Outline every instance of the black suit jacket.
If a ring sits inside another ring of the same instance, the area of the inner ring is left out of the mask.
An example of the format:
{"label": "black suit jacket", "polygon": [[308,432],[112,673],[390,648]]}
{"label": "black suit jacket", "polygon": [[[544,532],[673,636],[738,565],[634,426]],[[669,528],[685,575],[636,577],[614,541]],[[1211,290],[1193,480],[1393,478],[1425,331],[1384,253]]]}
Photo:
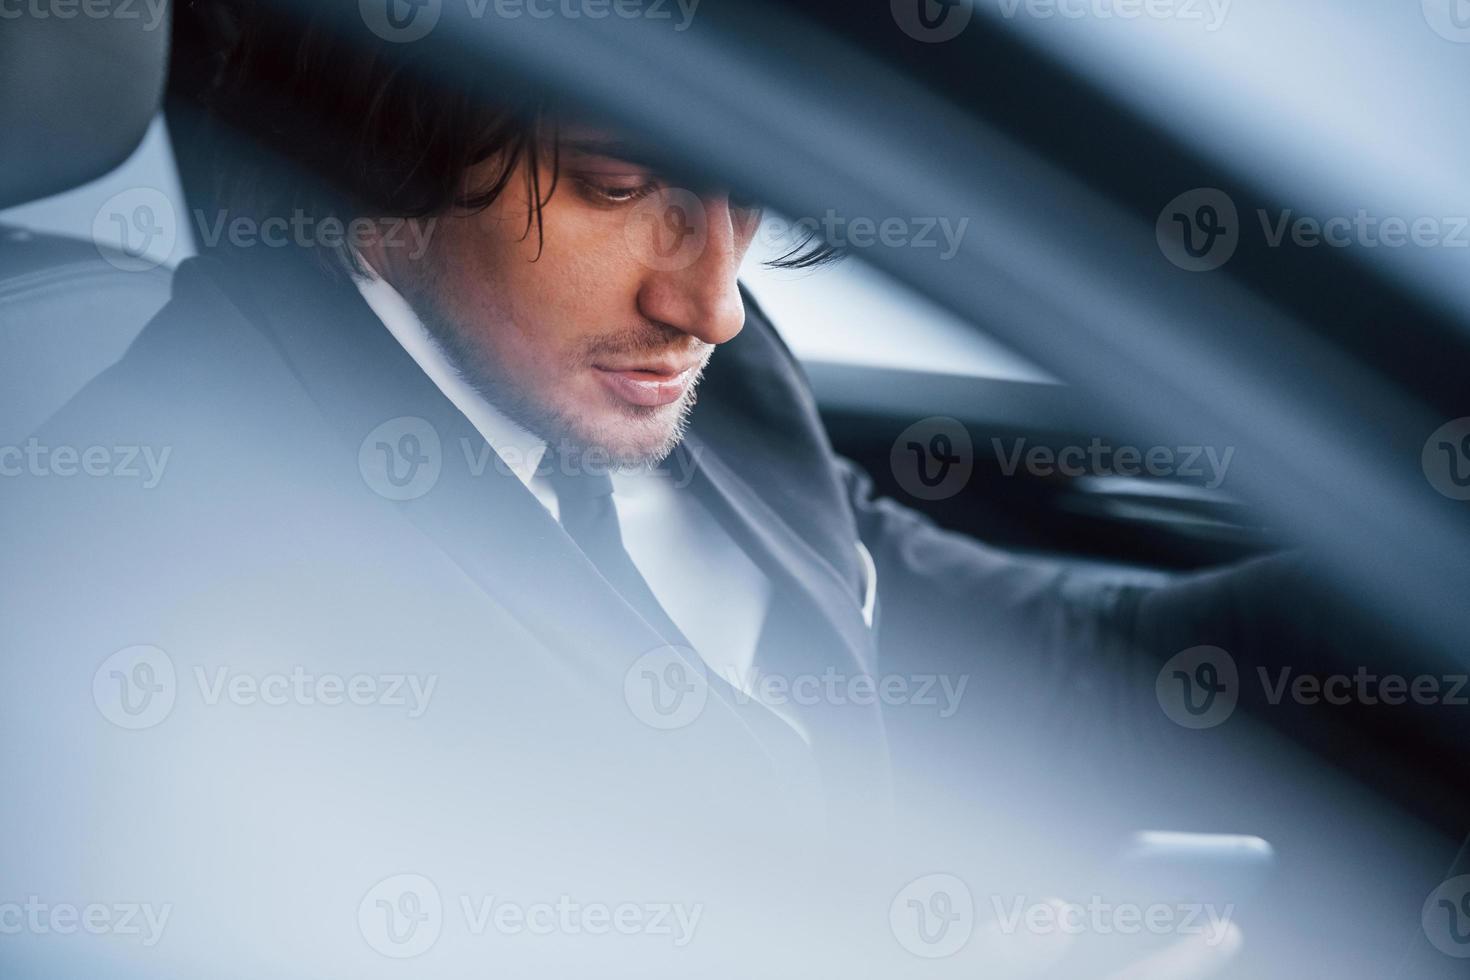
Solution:
{"label": "black suit jacket", "polygon": [[[350,282],[330,279],[299,255],[264,253],[190,260],[177,271],[173,299],[127,353],[36,435],[43,446],[151,447],[170,459],[157,487],[120,476],[12,481],[0,519],[11,565],[0,613],[11,626],[3,694],[10,733],[34,753],[10,764],[12,834],[37,842],[28,871],[47,880],[46,853],[66,846],[47,801],[55,791],[111,818],[91,828],[98,853],[152,855],[142,878],[165,883],[213,923],[240,911],[194,874],[200,825],[241,829],[240,848],[208,858],[220,877],[317,863],[344,894],[405,866],[524,883],[567,876],[587,886],[638,877],[639,848],[680,844],[671,880],[726,881],[739,893],[753,864],[709,861],[710,840],[738,855],[782,853],[781,868],[798,868],[815,840],[880,865],[896,856],[872,844],[888,825],[895,770],[910,808],[967,814],[965,801],[1030,822],[1025,790],[1053,804],[1059,792],[1114,797],[1124,758],[1151,767],[1181,743],[1154,696],[1159,663],[1183,647],[1216,643],[1234,652],[1243,675],[1288,647],[1301,658],[1340,656],[1348,625],[1319,618],[1320,607],[1281,609],[1272,597],[1306,595],[1300,565],[1279,562],[1148,586],[1085,576],[1055,563],[1015,557],[943,530],[895,502],[873,499],[867,477],[833,454],[800,367],[749,296],[746,329],[714,354],[681,458],[702,501],[773,582],[775,600],[760,643],[759,667],[777,675],[897,676],[929,694],[883,705],[862,697],[802,707],[802,733],[711,676],[696,720],[671,731],[649,725],[636,708],[641,663],[664,642],[611,588],[513,474],[485,467],[484,442],[375,318]],[[415,719],[393,705],[271,704],[220,694],[219,677],[280,675],[299,667],[314,676],[435,676],[435,700]],[[174,707],[163,722],[123,732],[97,703],[105,659],[139,643],[162,649],[174,663]],[[438,438],[439,476],[422,496],[387,500],[370,479],[371,435],[399,419],[423,420]],[[873,629],[864,622],[860,539],[877,563],[879,616]],[[803,894],[786,879],[766,908],[777,932],[792,925]],[[947,715],[934,700],[940,676],[964,695]],[[319,908],[301,894],[279,911],[313,923]],[[32,763],[60,775],[61,790],[33,779]],[[1104,836],[1114,826],[1093,810],[1088,825]],[[880,892],[912,868],[875,876]],[[495,846],[466,847],[489,827]],[[366,830],[336,827],[346,813]],[[1091,775],[1100,795],[1076,790]]]}

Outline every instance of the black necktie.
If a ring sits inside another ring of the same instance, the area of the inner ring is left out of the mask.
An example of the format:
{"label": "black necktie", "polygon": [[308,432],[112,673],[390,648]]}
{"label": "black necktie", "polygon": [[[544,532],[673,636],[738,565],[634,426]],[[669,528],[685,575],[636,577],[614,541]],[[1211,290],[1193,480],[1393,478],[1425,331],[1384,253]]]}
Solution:
{"label": "black necktie", "polygon": [[612,481],[605,471],[582,467],[576,460],[561,456],[550,456],[547,477],[557,496],[560,524],[603,576],[668,644],[688,647],[689,643],[661,605],[624,547],[614,502]]}

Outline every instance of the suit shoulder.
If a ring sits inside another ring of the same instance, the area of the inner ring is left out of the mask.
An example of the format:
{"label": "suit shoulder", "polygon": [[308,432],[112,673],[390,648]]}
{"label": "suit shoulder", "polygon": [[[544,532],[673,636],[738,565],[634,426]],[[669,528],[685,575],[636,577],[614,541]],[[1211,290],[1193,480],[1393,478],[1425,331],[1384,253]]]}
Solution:
{"label": "suit shoulder", "polygon": [[216,405],[232,410],[260,404],[258,395],[243,402],[239,399],[288,376],[278,354],[223,285],[219,260],[196,257],[179,265],[169,301],[144,327],[120,359],[91,380],[36,431],[40,437],[87,431],[96,438],[124,428],[168,428],[168,421],[210,413]]}

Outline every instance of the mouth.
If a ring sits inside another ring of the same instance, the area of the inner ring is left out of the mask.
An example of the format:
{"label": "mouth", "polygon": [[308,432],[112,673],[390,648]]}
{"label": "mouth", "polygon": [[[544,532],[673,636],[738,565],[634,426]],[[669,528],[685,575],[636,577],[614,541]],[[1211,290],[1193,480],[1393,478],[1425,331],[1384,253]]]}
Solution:
{"label": "mouth", "polygon": [[599,380],[610,393],[627,404],[642,407],[660,407],[677,401],[685,394],[698,371],[700,365],[661,360],[651,360],[646,362],[610,365],[594,365],[594,371]]}

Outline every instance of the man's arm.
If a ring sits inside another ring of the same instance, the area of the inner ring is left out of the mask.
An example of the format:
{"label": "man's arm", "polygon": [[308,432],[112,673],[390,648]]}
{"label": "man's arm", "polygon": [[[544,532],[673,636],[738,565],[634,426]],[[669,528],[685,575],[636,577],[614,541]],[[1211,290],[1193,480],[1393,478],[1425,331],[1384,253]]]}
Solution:
{"label": "man's arm", "polygon": [[[943,528],[900,503],[873,497],[871,481],[853,463],[838,463],[861,535],[878,568],[878,640],[884,671],[938,670],[970,674],[967,708],[985,736],[1024,737],[1076,754],[1133,752],[1143,764],[1162,744],[1176,750],[1187,731],[1170,719],[1159,698],[1161,670],[1177,653],[1207,645],[1223,651],[1235,678],[1233,711],[1267,721],[1342,765],[1371,771],[1371,778],[1396,786],[1404,759],[1414,759],[1449,783],[1465,775],[1460,753],[1468,710],[1447,702],[1454,682],[1347,598],[1321,586],[1307,557],[1291,551],[1204,572],[1133,579],[1103,574],[1036,557],[1012,554]],[[1435,678],[1438,698],[1429,703],[1382,681],[1389,675]],[[1214,734],[1233,735],[1240,721]],[[1410,791],[1430,792],[1422,782]]]}
{"label": "man's arm", "polygon": [[1146,672],[1152,691],[1153,657],[1127,643],[1143,588],[1067,568],[1063,563],[1012,554],[936,525],[927,517],[892,500],[874,497],[871,479],[849,460],[837,462],[862,540],[873,556],[878,578],[877,639],[884,672],[940,671],[969,676],[966,706],[993,727],[1010,729],[1013,723],[1030,726],[1052,720],[1095,735],[1097,724],[1115,728],[1119,696],[1136,701],[1137,680]]}

